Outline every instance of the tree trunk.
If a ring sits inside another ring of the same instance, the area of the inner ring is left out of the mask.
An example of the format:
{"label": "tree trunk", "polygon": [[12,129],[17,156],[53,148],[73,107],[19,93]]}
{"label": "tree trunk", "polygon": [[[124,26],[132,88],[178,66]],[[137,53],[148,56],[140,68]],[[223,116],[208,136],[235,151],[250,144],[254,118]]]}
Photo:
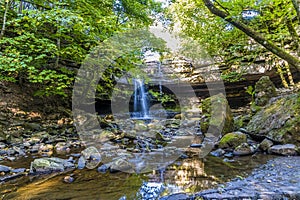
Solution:
{"label": "tree trunk", "polygon": [[240,30],[253,39],[258,43],[265,47],[265,48],[273,53],[282,59],[286,61],[292,66],[295,67],[300,73],[300,60],[297,58],[293,56],[284,50],[280,48],[273,43],[264,38],[260,33],[255,31],[243,23],[239,21],[238,21],[231,17],[225,12],[219,9],[215,6],[211,0],[202,0],[207,8],[209,9],[211,13],[222,18]]}
{"label": "tree trunk", "polygon": [[5,3],[5,9],[3,19],[3,23],[0,35],[0,39],[3,37],[5,32],[6,18],[9,6],[9,0],[6,0]]}
{"label": "tree trunk", "polygon": [[290,68],[287,62],[284,62],[285,67],[287,74],[290,85],[293,86],[295,85],[294,82],[292,74],[290,70]]}
{"label": "tree trunk", "polygon": [[275,65],[277,69],[277,71],[281,79],[282,83],[285,88],[288,88],[288,84],[284,76],[284,74],[281,67],[277,62]]}

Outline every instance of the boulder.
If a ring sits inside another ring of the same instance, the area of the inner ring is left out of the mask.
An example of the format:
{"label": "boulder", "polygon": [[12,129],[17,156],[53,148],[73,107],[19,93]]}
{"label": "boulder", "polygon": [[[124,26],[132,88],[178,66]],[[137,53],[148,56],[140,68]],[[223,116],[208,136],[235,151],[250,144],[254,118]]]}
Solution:
{"label": "boulder", "polygon": [[201,105],[203,117],[200,121],[201,125],[201,130],[203,133],[210,132],[214,132],[218,131],[222,133],[223,135],[234,130],[234,125],[233,116],[227,100],[224,94],[220,93],[217,95],[215,95],[205,99],[204,100]]}
{"label": "boulder", "polygon": [[255,149],[252,145],[251,147],[248,143],[242,143],[242,144],[236,147],[233,152],[233,155],[237,156],[241,156],[250,155],[254,153],[255,153]]}
{"label": "boulder", "polygon": [[241,144],[244,143],[246,143],[247,139],[247,135],[243,133],[239,132],[231,132],[233,133],[228,133],[222,137],[219,143],[219,148],[235,148]]}
{"label": "boulder", "polygon": [[52,158],[40,158],[36,159],[32,162],[31,163],[30,169],[30,173],[47,173],[58,172],[62,172],[66,170],[67,169],[74,168],[74,164],[71,162],[70,162],[67,160],[55,157],[50,157]]}
{"label": "boulder", "polygon": [[271,102],[253,116],[246,128],[246,129],[252,137],[261,138],[267,138],[276,143],[283,144],[292,143],[290,144],[300,145],[300,109],[300,93],[297,93],[282,97],[278,99]]}
{"label": "boulder", "polygon": [[274,143],[270,140],[266,138],[259,144],[259,148],[263,151],[267,151],[273,144]]}
{"label": "boulder", "polygon": [[297,155],[297,150],[298,150],[296,145],[292,144],[287,144],[283,145],[275,145],[270,148],[269,148],[268,152],[271,154],[276,154],[286,156],[290,156]]}
{"label": "boulder", "polygon": [[269,101],[272,97],[276,96],[276,90],[275,86],[268,76],[262,76],[259,80],[255,85],[255,104],[258,106],[265,106]]}
{"label": "boulder", "polygon": [[120,171],[129,172],[131,172],[133,170],[133,166],[125,159],[121,158],[119,158],[113,161],[114,162],[109,163],[110,167],[110,172],[112,173]]}

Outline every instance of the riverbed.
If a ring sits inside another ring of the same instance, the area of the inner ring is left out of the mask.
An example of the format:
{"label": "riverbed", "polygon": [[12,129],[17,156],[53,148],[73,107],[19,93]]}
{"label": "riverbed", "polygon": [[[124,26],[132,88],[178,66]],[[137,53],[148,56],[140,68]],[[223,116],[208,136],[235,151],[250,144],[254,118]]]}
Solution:
{"label": "riverbed", "polygon": [[[157,187],[161,187],[159,194],[160,197],[177,193],[187,193],[191,194],[215,187],[219,184],[232,180],[242,179],[250,174],[253,169],[258,167],[274,157],[269,155],[258,154],[253,156],[237,157],[227,159],[209,156],[202,159],[195,157],[180,158],[164,169],[142,174],[135,174],[120,172],[112,173],[108,172],[104,173],[97,172],[97,169],[85,169],[81,170],[77,169],[59,174],[59,173],[40,176],[26,175],[8,182],[0,184],[0,190],[2,199],[142,199],[152,199],[142,190],[147,184],[152,183]],[[6,161],[1,161],[0,164],[6,165],[15,168],[21,168],[19,167],[29,168],[32,157],[22,158],[14,162]],[[74,178],[74,182],[68,183],[63,181],[65,177],[70,175]]]}

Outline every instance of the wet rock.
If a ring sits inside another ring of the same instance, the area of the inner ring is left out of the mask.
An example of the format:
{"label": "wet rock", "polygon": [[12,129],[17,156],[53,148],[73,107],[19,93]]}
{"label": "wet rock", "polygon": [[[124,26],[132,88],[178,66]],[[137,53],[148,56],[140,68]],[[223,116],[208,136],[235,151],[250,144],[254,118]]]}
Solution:
{"label": "wet rock", "polygon": [[0,142],[0,149],[4,149],[6,146],[6,144],[2,142]]}
{"label": "wet rock", "polygon": [[246,128],[251,136],[252,137],[268,138],[276,143],[285,144],[289,143],[297,145],[300,145],[300,133],[299,135],[300,127],[300,93],[297,93],[279,98],[273,102],[267,105],[260,111],[254,115],[249,123]]}
{"label": "wet rock", "polygon": [[237,156],[241,156],[250,155],[255,153],[255,150],[253,146],[251,146],[247,143],[242,143],[242,144],[236,147],[233,152],[233,155]]}
{"label": "wet rock", "polygon": [[268,76],[262,76],[259,80],[255,85],[255,104],[258,106],[265,106],[269,101],[272,97],[276,96],[276,90],[275,86]]}
{"label": "wet rock", "polygon": [[61,155],[66,154],[70,152],[70,149],[69,144],[68,146],[66,142],[58,142],[55,146],[54,148],[56,153]]}
{"label": "wet rock", "polygon": [[82,156],[81,158],[84,158],[86,167],[89,169],[92,169],[98,166],[98,165],[101,161],[101,156],[97,149],[94,147],[89,147],[87,148],[81,152]]}
{"label": "wet rock", "polygon": [[162,183],[148,182],[144,182],[140,189],[139,190],[138,195],[137,193],[137,198],[140,199],[158,199],[161,193],[163,192],[164,188],[164,187]]}
{"label": "wet rock", "polygon": [[210,154],[216,157],[220,157],[224,155],[225,153],[226,152],[222,149],[217,149],[217,150],[210,152]]}
{"label": "wet rock", "polygon": [[137,121],[135,125],[135,130],[138,131],[147,131],[148,130],[148,126],[143,122],[145,121]]}
{"label": "wet rock", "polygon": [[85,160],[83,156],[81,156],[78,160],[77,168],[80,169],[84,169],[86,161]]}
{"label": "wet rock", "polygon": [[193,148],[200,148],[204,145],[200,144],[191,144],[190,147]]}
{"label": "wet rock", "polygon": [[163,126],[161,125],[159,121],[155,120],[152,121],[154,122],[152,122],[147,125],[150,130],[158,130],[156,131],[163,129]]}
{"label": "wet rock", "polygon": [[273,144],[274,143],[270,140],[266,138],[259,144],[259,148],[263,151],[267,151]]}
{"label": "wet rock", "polygon": [[13,148],[16,152],[17,154],[18,152],[19,156],[24,156],[27,154],[25,152],[22,148],[15,146]]}
{"label": "wet rock", "polygon": [[40,158],[36,159],[32,162],[31,163],[30,169],[30,173],[45,173],[58,172],[62,172],[67,169],[74,168],[74,164],[70,162],[67,161],[67,160],[55,157],[51,157],[53,158]]}
{"label": "wet rock", "polygon": [[20,173],[8,174],[1,177],[0,178],[0,182],[3,183],[1,182],[6,182],[20,177],[24,175],[25,175],[27,174],[22,172]]}
{"label": "wet rock", "polygon": [[15,161],[16,159],[16,157],[12,156],[6,156],[6,159],[10,161]]}
{"label": "wet rock", "polygon": [[100,167],[98,167],[97,171],[101,173],[106,173],[107,172],[109,167],[105,164],[101,165]]}
{"label": "wet rock", "polygon": [[7,154],[7,155],[11,156],[9,155],[15,155],[17,153],[13,148],[9,148],[9,150],[8,148],[6,152]]}
{"label": "wet rock", "polygon": [[228,133],[222,137],[219,143],[219,148],[234,148],[238,146],[243,143],[246,143],[247,139],[247,135],[240,132],[231,132],[233,133]]}
{"label": "wet rock", "polygon": [[81,154],[79,153],[74,153],[70,154],[70,155],[77,158],[81,156]]}
{"label": "wet rock", "polygon": [[36,144],[30,148],[30,153],[38,153],[40,146],[40,144]]}
{"label": "wet rock", "polygon": [[232,158],[234,156],[232,152],[228,152],[223,155],[228,158]]}
{"label": "wet rock", "polygon": [[117,159],[111,163],[110,168],[110,172],[112,173],[120,171],[127,172],[132,171],[132,167],[130,163],[126,160],[122,158],[119,158]]}
{"label": "wet rock", "polygon": [[270,148],[269,147],[268,153],[272,154],[276,154],[286,156],[290,156],[297,155],[297,150],[298,150],[296,146],[293,144],[287,144],[283,145],[275,145]]}
{"label": "wet rock", "polygon": [[42,155],[49,156],[51,156],[53,153],[53,145],[49,144],[41,144],[39,147],[38,153]]}
{"label": "wet rock", "polygon": [[0,156],[7,155],[7,150],[3,149],[0,149]]}
{"label": "wet rock", "polygon": [[68,183],[72,183],[75,179],[71,176],[65,176],[63,180],[63,182]]}
{"label": "wet rock", "polygon": [[14,173],[22,173],[26,171],[26,168],[18,168],[16,169],[12,169],[11,172]]}
{"label": "wet rock", "polygon": [[6,166],[4,165],[0,165],[0,172],[5,172],[6,173],[11,171],[11,167]]}
{"label": "wet rock", "polygon": [[183,117],[183,115],[181,114],[176,114],[174,117],[174,119],[182,119]]}
{"label": "wet rock", "polygon": [[[227,100],[225,96],[224,95],[220,93],[220,94],[212,96],[208,98],[203,101],[201,106],[202,108],[202,112],[204,116],[204,118],[202,118],[200,122],[201,130],[203,133],[210,132],[222,132],[222,134],[224,134],[230,132],[234,130],[234,125],[233,116]],[[208,129],[210,128],[211,130]],[[211,129],[213,128],[214,130]]]}
{"label": "wet rock", "polygon": [[170,196],[165,196],[159,199],[162,200],[182,200],[191,199],[189,195],[185,193],[175,193],[177,194],[168,195]]}

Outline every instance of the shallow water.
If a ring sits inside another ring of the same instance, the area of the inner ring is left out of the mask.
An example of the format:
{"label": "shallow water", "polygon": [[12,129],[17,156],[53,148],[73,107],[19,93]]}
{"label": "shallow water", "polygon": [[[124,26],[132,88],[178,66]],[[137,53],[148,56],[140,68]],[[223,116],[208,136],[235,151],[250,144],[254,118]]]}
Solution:
{"label": "shallow water", "polygon": [[[218,184],[237,178],[241,178],[246,176],[256,167],[267,162],[273,156],[263,155],[258,155],[254,157],[249,156],[245,157],[234,158],[232,162],[224,162],[222,158],[218,158],[210,156],[200,159],[196,157],[183,159],[175,161],[172,165],[169,165],[166,169],[145,174],[131,174],[122,172],[112,173],[108,172],[104,174],[100,173],[95,169],[90,170],[86,169],[82,170],[76,170],[60,174],[50,175],[39,177],[26,176],[1,185],[0,186],[0,193],[3,199],[119,199],[122,197],[129,199],[137,199],[136,195],[139,191],[144,182],[149,182],[162,183],[165,189],[160,196],[181,192],[186,192],[191,193],[201,191],[210,188],[212,188]],[[28,168],[30,164],[31,158],[28,158],[13,162],[0,162],[3,164],[14,167],[24,167]],[[75,181],[71,183],[64,183],[63,178],[69,174],[74,174]]]}

